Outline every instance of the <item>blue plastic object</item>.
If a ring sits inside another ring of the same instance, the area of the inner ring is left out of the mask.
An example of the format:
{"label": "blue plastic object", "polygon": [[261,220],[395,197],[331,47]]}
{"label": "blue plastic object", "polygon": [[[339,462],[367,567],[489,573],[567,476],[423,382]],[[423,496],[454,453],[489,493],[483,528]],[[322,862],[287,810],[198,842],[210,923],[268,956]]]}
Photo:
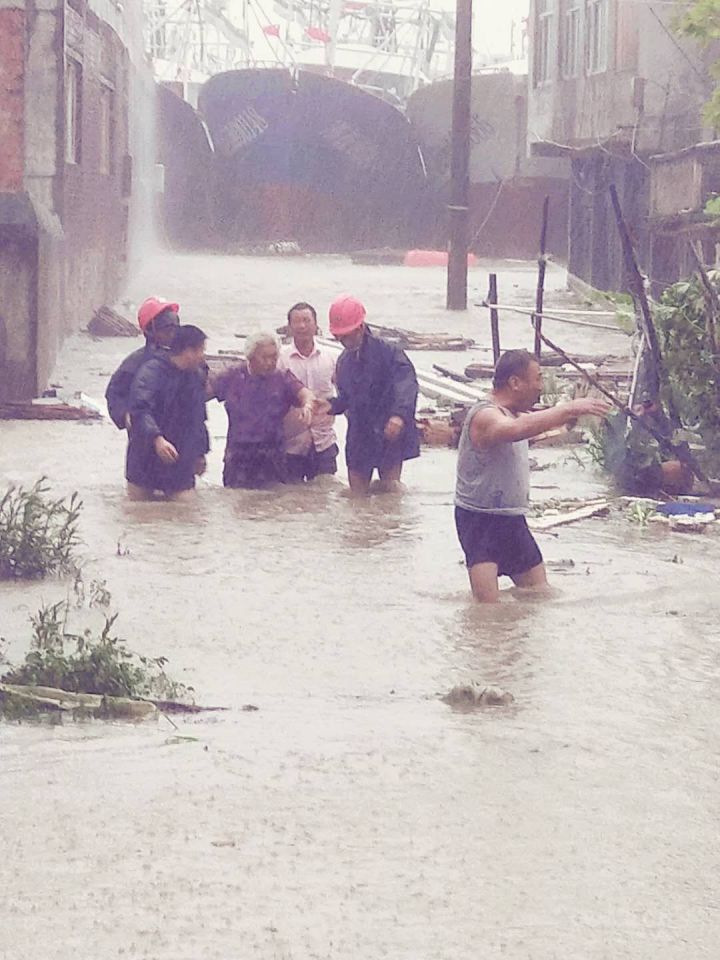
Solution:
{"label": "blue plastic object", "polygon": [[658,505],[657,512],[667,516],[692,516],[698,514],[714,513],[715,509],[714,504],[698,502],[671,502]]}

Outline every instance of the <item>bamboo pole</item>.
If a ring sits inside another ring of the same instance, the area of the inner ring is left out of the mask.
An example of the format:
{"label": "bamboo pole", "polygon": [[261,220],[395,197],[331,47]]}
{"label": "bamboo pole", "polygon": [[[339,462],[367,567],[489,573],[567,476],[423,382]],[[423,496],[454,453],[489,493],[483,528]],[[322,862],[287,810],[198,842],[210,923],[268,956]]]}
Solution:
{"label": "bamboo pole", "polygon": [[689,240],[689,245],[697,271],[704,289],[707,307],[706,314],[706,330],[708,342],[713,362],[713,384],[716,400],[720,407],[720,353],[718,349],[716,323],[717,319],[720,314],[720,298],[710,279],[703,262],[702,249]]}
{"label": "bamboo pole", "polygon": [[717,317],[720,316],[720,298],[707,273],[702,256],[695,243],[689,242],[689,247],[695,262],[695,266],[706,294],[706,300],[709,308],[706,315],[706,329],[711,352],[716,365],[718,360],[718,350],[716,326]]}
{"label": "bamboo pole", "polygon": [[489,283],[488,302],[490,309],[491,332],[493,355],[493,364],[497,365],[501,352],[499,329],[499,314],[496,306],[497,302],[497,276],[494,272],[489,274]]}
{"label": "bamboo pole", "polygon": [[544,287],[547,261],[546,256],[546,246],[549,215],[549,205],[550,199],[548,195],[544,198],[540,237],[540,248],[538,260],[538,276],[536,292],[536,307],[533,324],[535,330],[534,351],[536,359],[540,361],[542,340],[541,335],[544,300]]}
{"label": "bamboo pole", "polygon": [[652,399],[657,401],[662,381],[663,365],[658,339],[647,296],[643,279],[629,232],[622,213],[615,184],[610,184],[609,190],[616,221],[621,241],[630,290],[635,305],[640,314],[640,324],[649,350],[653,368]]}
{"label": "bamboo pole", "polygon": [[[593,323],[589,321],[576,320],[565,316],[558,316],[544,312],[540,316],[544,319],[551,320],[572,325],[611,331],[618,333],[626,333],[620,327],[616,325]],[[490,308],[494,305],[498,309],[516,313],[534,318],[538,315],[535,310],[529,310],[515,306],[496,303],[492,304],[489,299],[480,302],[474,305]]]}

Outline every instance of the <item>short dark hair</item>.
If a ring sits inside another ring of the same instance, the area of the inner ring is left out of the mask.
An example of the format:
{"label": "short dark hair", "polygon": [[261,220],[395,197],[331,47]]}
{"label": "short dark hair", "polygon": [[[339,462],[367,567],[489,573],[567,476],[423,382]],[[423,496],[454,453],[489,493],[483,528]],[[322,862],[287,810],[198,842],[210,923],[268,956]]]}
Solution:
{"label": "short dark hair", "polygon": [[529,365],[537,359],[526,350],[514,349],[503,353],[499,359],[494,371],[493,382],[493,388],[498,389],[505,387],[513,376],[523,377],[527,372]]}
{"label": "short dark hair", "polygon": [[207,339],[206,334],[199,328],[193,325],[179,325],[175,332],[169,348],[171,355],[176,355],[181,353],[187,349],[195,349],[201,347]]}
{"label": "short dark hair", "polygon": [[301,310],[309,310],[312,314],[314,320],[317,324],[317,313],[314,307],[310,304],[306,302],[299,302],[290,307],[287,313],[287,320],[290,325],[290,319],[293,312]]}

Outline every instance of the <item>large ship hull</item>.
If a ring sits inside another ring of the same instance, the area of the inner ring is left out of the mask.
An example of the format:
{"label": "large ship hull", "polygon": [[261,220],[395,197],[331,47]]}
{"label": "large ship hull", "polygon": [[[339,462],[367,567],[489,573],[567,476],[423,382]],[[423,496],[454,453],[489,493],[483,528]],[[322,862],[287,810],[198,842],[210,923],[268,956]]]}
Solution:
{"label": "large ship hull", "polygon": [[417,143],[407,118],[395,107],[348,83],[309,72],[278,69],[248,69],[223,73],[211,78],[201,90],[198,107],[214,143],[218,194],[222,199],[216,219],[227,242],[239,244],[294,239],[305,249],[340,250],[380,244],[391,245],[412,242],[415,216],[426,190],[426,176]]}

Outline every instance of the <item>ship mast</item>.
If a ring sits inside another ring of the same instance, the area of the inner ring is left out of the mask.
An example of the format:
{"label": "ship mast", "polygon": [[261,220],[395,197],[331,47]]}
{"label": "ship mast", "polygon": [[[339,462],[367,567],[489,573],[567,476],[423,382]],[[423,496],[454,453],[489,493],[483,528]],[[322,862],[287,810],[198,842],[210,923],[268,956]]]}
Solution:
{"label": "ship mast", "polygon": [[335,58],[337,43],[337,37],[343,6],[343,0],[330,0],[328,23],[328,32],[330,39],[326,46],[326,62],[330,75],[334,75],[335,63]]}
{"label": "ship mast", "polygon": [[447,74],[453,46],[454,16],[447,11],[430,6],[436,0],[244,0],[234,8],[231,20],[227,0],[142,0],[145,20],[146,47],[154,62],[156,80],[199,85],[214,74],[245,67],[270,67],[324,73],[360,87],[395,104],[402,105],[417,88]]}

